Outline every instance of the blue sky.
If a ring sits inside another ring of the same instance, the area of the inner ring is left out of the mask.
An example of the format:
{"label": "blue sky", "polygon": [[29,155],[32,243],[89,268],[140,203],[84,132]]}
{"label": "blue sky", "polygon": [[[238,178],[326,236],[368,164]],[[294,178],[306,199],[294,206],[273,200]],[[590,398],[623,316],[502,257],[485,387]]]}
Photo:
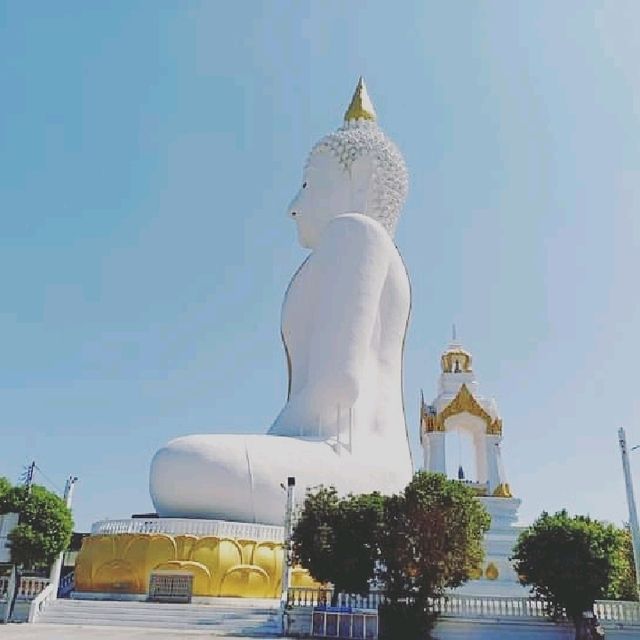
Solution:
{"label": "blue sky", "polygon": [[[504,419],[504,463],[524,521],[559,507],[622,523],[626,510],[616,430],[624,424],[632,444],[640,441],[638,274],[640,270],[640,71],[639,6],[636,2],[293,2],[30,2],[0,1],[0,341],[0,473],[14,480],[32,458],[58,486],[70,472],[80,477],[74,505],[78,528],[87,529],[93,520],[151,510],[147,472],[153,452],[173,436],[202,432],[266,431],[286,395],[286,367],[279,336],[280,303],[290,277],[305,255],[284,209],[299,186],[305,155],[320,137],[338,126],[358,76],[364,74],[382,126],[402,148],[411,174],[410,195],[396,237],[412,280],[413,309],[405,357],[405,402],[416,455],[419,389],[434,397],[441,355],[454,321],[464,345],[473,352],[482,392],[496,397]],[[640,479],[640,453],[631,461]]]}

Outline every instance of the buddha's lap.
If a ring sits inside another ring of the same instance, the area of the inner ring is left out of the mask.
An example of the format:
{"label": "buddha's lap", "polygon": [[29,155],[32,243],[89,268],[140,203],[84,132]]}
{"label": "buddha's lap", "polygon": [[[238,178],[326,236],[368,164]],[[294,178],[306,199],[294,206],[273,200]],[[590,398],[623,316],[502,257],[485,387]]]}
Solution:
{"label": "buddha's lap", "polygon": [[[187,436],[173,440],[157,453],[152,463],[151,474],[152,493],[156,502],[173,502],[179,498],[183,506],[185,500],[221,504],[240,500],[261,500],[279,504],[283,498],[281,483],[286,484],[287,478],[294,475],[301,496],[308,486],[332,485],[342,492],[363,492],[377,489],[394,491],[402,489],[408,479],[406,470],[393,464],[393,455],[379,460],[354,456],[342,445],[336,445],[324,440],[312,440],[272,435],[251,435],[213,434]],[[198,487],[189,498],[185,497],[184,486]]]}

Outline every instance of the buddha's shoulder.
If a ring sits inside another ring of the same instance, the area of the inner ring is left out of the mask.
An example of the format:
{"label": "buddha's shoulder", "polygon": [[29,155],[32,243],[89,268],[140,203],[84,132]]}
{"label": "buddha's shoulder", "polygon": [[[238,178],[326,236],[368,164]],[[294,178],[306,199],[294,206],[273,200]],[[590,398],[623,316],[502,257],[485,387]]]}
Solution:
{"label": "buddha's shoulder", "polygon": [[377,221],[366,215],[355,213],[348,213],[336,217],[330,222],[323,240],[328,243],[338,243],[358,244],[366,247],[370,250],[397,253],[395,245],[385,228]]}

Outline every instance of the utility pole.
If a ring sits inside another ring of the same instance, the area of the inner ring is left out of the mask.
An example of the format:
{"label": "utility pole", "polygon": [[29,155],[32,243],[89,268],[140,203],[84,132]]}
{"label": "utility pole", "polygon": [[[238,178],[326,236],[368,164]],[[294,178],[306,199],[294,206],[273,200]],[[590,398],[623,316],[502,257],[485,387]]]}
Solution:
{"label": "utility pole", "polygon": [[622,461],[629,515],[629,523],[631,532],[636,578],[636,583],[640,585],[640,531],[638,523],[638,517],[634,495],[625,431],[624,428],[620,428],[618,432],[619,442],[621,451]]}
{"label": "utility pole", "polygon": [[[62,550],[52,565],[50,576],[50,581],[53,585],[53,599],[57,598],[63,561],[65,550]],[[78,478],[70,475],[65,484],[64,497],[64,501],[67,508],[71,509],[74,488]]]}
{"label": "utility pole", "polygon": [[287,496],[285,517],[284,530],[284,552],[282,578],[281,602],[283,609],[287,601],[287,595],[289,587],[292,561],[291,556],[291,540],[293,524],[293,514],[295,494],[295,477],[288,477],[287,484]]}
{"label": "utility pole", "polygon": [[32,461],[26,468],[21,478],[23,481],[24,485],[27,489],[27,493],[30,494],[33,481],[34,472],[36,465],[35,461]]}

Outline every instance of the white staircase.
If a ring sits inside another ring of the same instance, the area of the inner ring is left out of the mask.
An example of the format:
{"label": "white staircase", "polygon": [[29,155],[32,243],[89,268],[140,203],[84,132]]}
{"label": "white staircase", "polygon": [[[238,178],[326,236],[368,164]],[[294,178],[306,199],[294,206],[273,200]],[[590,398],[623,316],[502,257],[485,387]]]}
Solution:
{"label": "white staircase", "polygon": [[210,604],[173,604],[137,601],[111,601],[60,599],[53,602],[38,617],[37,623],[80,625],[139,627],[162,629],[175,629],[204,630],[212,635],[257,637],[264,638],[281,636],[281,618],[278,600],[258,600],[218,598]]}

